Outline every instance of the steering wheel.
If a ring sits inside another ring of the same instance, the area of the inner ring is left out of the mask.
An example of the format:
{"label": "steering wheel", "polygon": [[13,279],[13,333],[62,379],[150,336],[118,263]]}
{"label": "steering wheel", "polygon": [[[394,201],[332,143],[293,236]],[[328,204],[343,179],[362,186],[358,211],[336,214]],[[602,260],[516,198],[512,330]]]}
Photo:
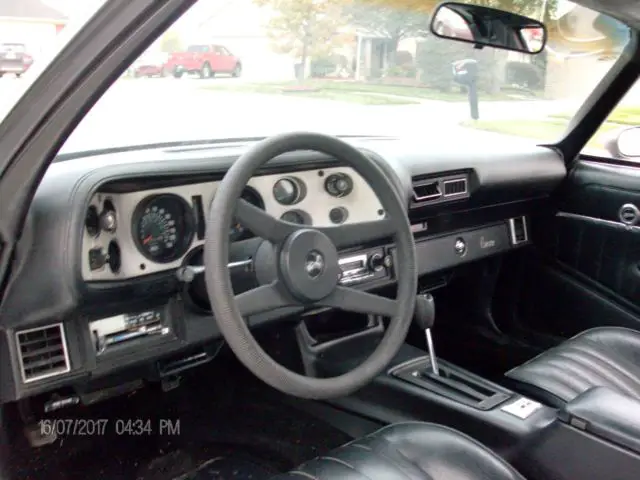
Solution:
{"label": "steering wheel", "polygon": [[[372,381],[390,362],[403,344],[413,316],[417,283],[414,239],[404,205],[392,181],[376,163],[354,147],[335,137],[313,133],[289,133],[271,137],[259,142],[234,162],[218,186],[207,219],[204,252],[206,285],[213,312],[222,334],[239,360],[260,379],[280,391],[302,398],[325,399],[348,395]],[[241,193],[258,168],[279,155],[301,150],[322,152],[349,165],[368,182],[384,208],[385,216],[378,220],[331,227],[313,227],[290,223],[275,218],[241,198]],[[337,377],[313,378],[298,374],[278,364],[259,346],[243,318],[286,306],[333,307],[351,311],[391,317],[388,328],[374,352],[356,368]],[[395,300],[340,285],[339,249],[366,244],[372,240],[394,237],[398,260],[395,266],[397,281],[397,296]],[[229,231],[233,218],[264,240],[253,259],[255,272],[260,286],[234,296],[228,265],[229,253]]]}

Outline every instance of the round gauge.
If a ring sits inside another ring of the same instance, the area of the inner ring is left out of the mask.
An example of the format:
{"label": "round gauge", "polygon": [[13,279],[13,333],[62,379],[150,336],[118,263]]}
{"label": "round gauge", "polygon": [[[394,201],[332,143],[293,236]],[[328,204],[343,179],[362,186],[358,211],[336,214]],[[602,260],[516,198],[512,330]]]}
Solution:
{"label": "round gauge", "polygon": [[273,195],[277,202],[283,205],[292,205],[299,202],[304,198],[305,194],[304,184],[295,178],[287,177],[279,180],[273,185]]}
{"label": "round gauge", "polygon": [[349,175],[342,173],[335,173],[337,174],[332,174],[326,178],[325,183],[325,189],[331,196],[338,197],[344,197],[350,194],[353,189],[353,181]]}
{"label": "round gauge", "polygon": [[287,222],[296,224],[305,225],[311,225],[311,218],[307,213],[300,210],[290,210],[281,215],[280,219]]}
{"label": "round gauge", "polygon": [[[246,239],[251,237],[251,233],[247,229],[234,219],[230,228],[230,241],[237,241]],[[261,209],[264,209],[264,203],[257,191],[250,187],[246,187],[243,192],[240,198]]]}
{"label": "round gauge", "polygon": [[194,220],[193,213],[189,205],[182,197],[172,194],[164,194],[147,197],[137,206],[133,216],[132,231],[137,248],[147,259],[160,263],[169,263],[178,259],[188,250],[194,235]]}

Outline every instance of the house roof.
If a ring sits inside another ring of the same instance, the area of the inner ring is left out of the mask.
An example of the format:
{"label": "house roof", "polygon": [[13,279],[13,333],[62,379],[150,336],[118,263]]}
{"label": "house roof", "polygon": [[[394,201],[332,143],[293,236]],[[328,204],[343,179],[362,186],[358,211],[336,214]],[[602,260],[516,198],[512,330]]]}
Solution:
{"label": "house roof", "polygon": [[59,11],[45,4],[39,0],[4,0],[0,2],[0,17],[11,17],[37,19],[41,20],[46,19],[53,20],[66,21],[67,17]]}

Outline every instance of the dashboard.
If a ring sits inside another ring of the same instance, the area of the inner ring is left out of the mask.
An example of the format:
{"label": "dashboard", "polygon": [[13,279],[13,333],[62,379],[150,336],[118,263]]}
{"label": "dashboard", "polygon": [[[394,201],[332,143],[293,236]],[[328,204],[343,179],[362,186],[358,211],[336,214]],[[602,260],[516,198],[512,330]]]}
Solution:
{"label": "dashboard", "polygon": [[[0,360],[4,380],[0,386],[0,403],[91,382],[145,364],[161,378],[208,358],[203,346],[222,338],[210,309],[201,273],[189,284],[178,274],[185,265],[201,265],[206,218],[220,181],[233,162],[255,143],[251,140],[153,148],[125,149],[62,157],[48,169],[32,203],[3,302]],[[567,175],[563,159],[554,150],[527,144],[491,146],[491,151],[471,145],[452,148],[451,143],[412,142],[386,137],[345,138],[378,165],[389,178],[403,201],[415,236],[418,274],[431,279],[471,262],[519,248],[530,241],[531,219]],[[356,171],[336,159],[317,152],[300,151],[282,155],[268,162],[248,183],[242,195],[245,200],[286,221],[315,227],[372,221],[385,216],[376,194]],[[394,245],[387,240],[338,252],[342,283],[369,291],[394,286],[396,257]],[[231,261],[250,262],[252,249],[262,241],[236,222],[229,227]],[[272,318],[294,317],[309,313],[295,307],[245,318],[249,328],[256,328]],[[229,269],[235,289],[256,280]],[[192,300],[200,289],[200,301]]]}
{"label": "dashboard", "polygon": [[[99,191],[93,195],[86,213],[82,252],[82,276],[85,281],[99,281],[122,280],[174,269],[182,265],[189,252],[204,243],[204,223],[219,182],[208,182],[124,193],[113,193]],[[293,223],[314,226],[327,226],[370,221],[381,218],[384,213],[376,195],[364,180],[352,168],[337,168],[315,169],[286,174],[264,175],[251,178],[241,197],[277,218]],[[230,227],[229,237],[232,242],[248,239],[253,235],[237,222]]]}

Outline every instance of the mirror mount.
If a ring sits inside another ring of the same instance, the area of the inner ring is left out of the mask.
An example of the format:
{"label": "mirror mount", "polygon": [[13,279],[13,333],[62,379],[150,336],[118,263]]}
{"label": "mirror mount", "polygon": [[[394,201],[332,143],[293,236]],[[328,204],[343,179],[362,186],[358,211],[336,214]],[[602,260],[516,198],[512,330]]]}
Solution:
{"label": "mirror mount", "polygon": [[479,50],[487,46],[502,49],[516,51],[533,55],[542,52],[546,43],[546,29],[540,21],[501,10],[482,6],[453,2],[444,2],[437,7],[431,19],[430,28],[431,32],[438,37],[471,43]]}

